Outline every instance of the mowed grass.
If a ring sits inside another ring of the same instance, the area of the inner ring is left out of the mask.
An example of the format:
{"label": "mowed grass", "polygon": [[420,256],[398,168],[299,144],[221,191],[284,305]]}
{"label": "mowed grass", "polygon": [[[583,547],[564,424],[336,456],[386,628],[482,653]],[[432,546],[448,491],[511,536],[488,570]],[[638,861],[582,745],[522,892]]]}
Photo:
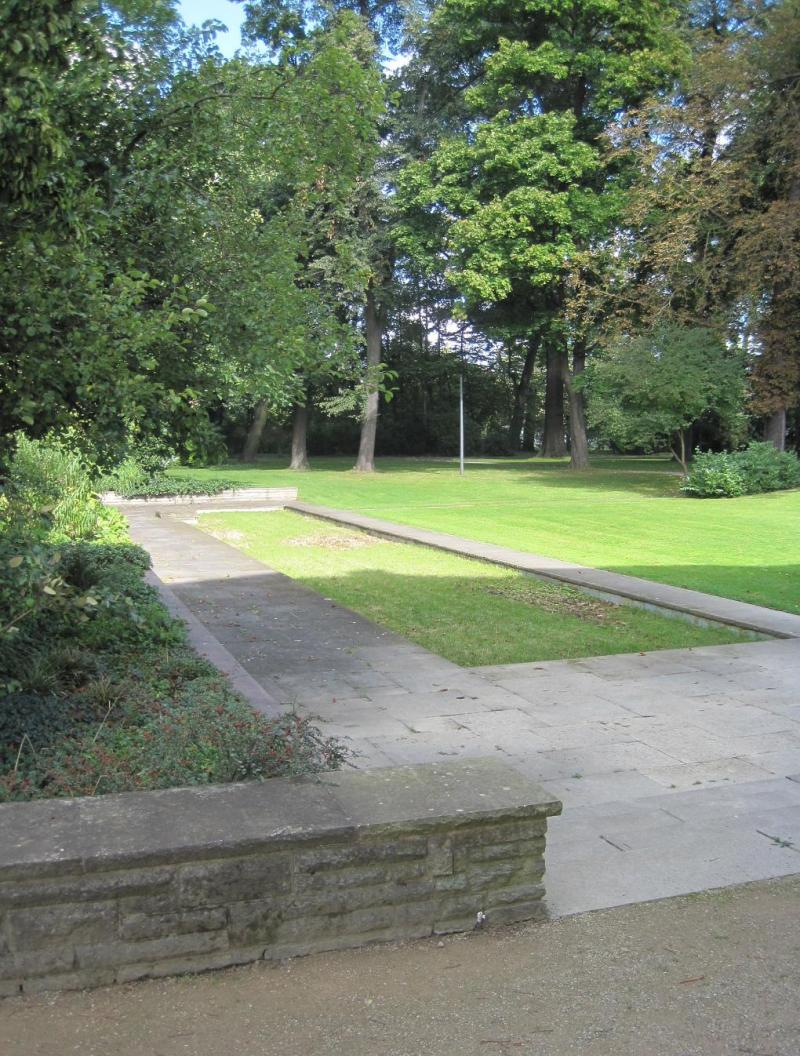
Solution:
{"label": "mowed grass", "polygon": [[604,603],[572,588],[543,582],[521,573],[427,548],[388,541],[289,512],[202,514],[198,523],[205,530],[333,600],[463,666],[525,662],[724,643],[742,639],[734,630],[702,628],[635,608]]}
{"label": "mowed grass", "polygon": [[285,459],[269,458],[251,467],[236,463],[212,469],[180,469],[198,477],[223,473],[244,486],[298,486],[302,500],[494,543],[793,612],[800,613],[800,490],[720,500],[699,500],[681,497],[675,465],[665,458],[595,458],[590,472],[572,473],[565,461],[533,459],[484,459],[471,461],[462,479],[454,462],[414,459],[380,459],[376,474],[352,473],[353,458],[314,458],[311,472],[295,473],[285,469]]}

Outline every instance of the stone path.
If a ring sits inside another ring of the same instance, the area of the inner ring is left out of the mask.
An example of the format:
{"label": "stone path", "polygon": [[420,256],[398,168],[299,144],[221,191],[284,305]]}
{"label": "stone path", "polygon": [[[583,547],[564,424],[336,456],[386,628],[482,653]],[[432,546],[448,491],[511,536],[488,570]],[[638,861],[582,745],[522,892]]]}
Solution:
{"label": "stone path", "polygon": [[552,822],[548,846],[548,899],[553,914],[565,914],[800,872],[800,639],[789,639],[581,660],[463,669],[342,608],[185,522],[194,512],[176,507],[170,513],[126,510],[134,537],[150,551],[156,573],[265,692],[267,704],[290,703],[318,717],[324,730],[349,740],[358,767],[436,761],[446,757],[499,755],[563,800],[565,814]]}

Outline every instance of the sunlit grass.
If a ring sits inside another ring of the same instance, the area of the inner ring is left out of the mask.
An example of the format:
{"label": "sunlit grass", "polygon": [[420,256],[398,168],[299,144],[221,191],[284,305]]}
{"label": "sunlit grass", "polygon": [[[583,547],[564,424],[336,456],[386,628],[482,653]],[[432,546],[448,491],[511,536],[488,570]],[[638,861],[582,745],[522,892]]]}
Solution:
{"label": "sunlit grass", "polygon": [[244,486],[297,485],[303,500],[550,556],[794,612],[800,611],[800,490],[719,500],[698,500],[681,497],[676,466],[665,458],[597,458],[589,472],[573,474],[565,461],[533,459],[483,459],[468,463],[465,477],[460,477],[455,463],[442,460],[380,459],[375,475],[352,473],[353,458],[315,458],[311,472],[297,473],[285,469],[285,459],[270,458],[250,467],[237,463],[210,469],[181,469],[196,476],[224,474]]}
{"label": "sunlit grass", "polygon": [[327,597],[461,665],[500,664],[724,643],[742,639],[732,630],[702,628],[628,606],[617,606],[598,601],[575,589],[542,582],[521,573],[431,549],[387,541],[288,512],[205,514],[198,519],[201,527]]}

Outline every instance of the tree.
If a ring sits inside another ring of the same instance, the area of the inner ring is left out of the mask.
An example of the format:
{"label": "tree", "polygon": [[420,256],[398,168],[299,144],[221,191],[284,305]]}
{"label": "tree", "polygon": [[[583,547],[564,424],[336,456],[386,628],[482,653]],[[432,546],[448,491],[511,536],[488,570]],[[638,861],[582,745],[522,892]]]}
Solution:
{"label": "tree", "polygon": [[606,357],[590,364],[583,381],[589,393],[589,420],[599,436],[625,449],[655,450],[668,445],[685,473],[690,452],[686,444],[686,430],[705,415],[716,415],[730,439],[739,439],[743,428],[744,372],[740,354],[727,349],[714,330],[663,327],[637,337],[621,339]]}
{"label": "tree", "polygon": [[[467,0],[445,0],[435,9],[421,46],[433,69],[439,57],[453,94],[462,95],[467,117],[460,132],[443,136],[431,158],[411,165],[399,180],[402,195],[419,218],[406,239],[407,250],[439,266],[462,293],[464,315],[476,315],[489,308],[517,313],[522,305],[527,318],[523,334],[528,344],[541,341],[547,353],[545,454],[556,453],[563,442],[563,385],[570,396],[573,467],[587,465],[581,389],[572,380],[581,372],[588,336],[564,326],[565,285],[576,255],[608,237],[620,208],[621,170],[605,160],[600,148],[601,135],[610,122],[674,73],[683,53],[674,26],[677,5],[626,0],[605,3],[540,0],[475,6]],[[423,217],[439,240],[434,248],[431,235],[419,235]]]}
{"label": "tree", "polygon": [[[381,80],[380,62],[384,49],[398,46],[406,14],[406,6],[399,0],[341,0],[330,5],[316,0],[261,0],[247,5],[247,30],[251,36],[265,40],[281,62],[295,62],[317,27],[324,26],[339,17],[348,17],[355,34],[363,40],[368,35],[371,46],[360,51],[364,73],[377,85]],[[355,469],[367,472],[374,470],[374,456],[380,388],[380,371],[383,331],[386,314],[386,287],[393,268],[386,235],[381,155],[377,152],[369,163],[365,163],[352,205],[361,258],[366,264],[368,273],[363,294],[362,322],[366,355],[365,374],[365,395],[359,451]],[[381,106],[370,111],[374,141],[378,143],[383,132],[384,98],[381,88],[376,87],[375,98]]]}
{"label": "tree", "polygon": [[734,255],[736,288],[749,300],[756,351],[752,366],[752,410],[767,417],[766,436],[781,451],[785,445],[787,411],[800,406],[800,160],[800,2],[787,0],[766,10],[763,32],[755,36],[746,54],[750,88],[734,150],[743,172],[744,208],[738,226]]}

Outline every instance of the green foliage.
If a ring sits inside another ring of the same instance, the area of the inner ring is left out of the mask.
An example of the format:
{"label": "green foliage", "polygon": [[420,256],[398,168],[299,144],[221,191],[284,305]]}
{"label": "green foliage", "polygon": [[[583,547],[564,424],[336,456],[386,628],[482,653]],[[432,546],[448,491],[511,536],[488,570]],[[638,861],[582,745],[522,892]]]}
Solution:
{"label": "green foliage", "polygon": [[735,453],[734,458],[744,480],[747,493],[757,493],[794,488],[800,486],[800,460],[794,452],[777,450],[772,443],[752,442],[745,450]]}
{"label": "green foliage", "polygon": [[125,498],[149,498],[173,496],[216,495],[235,486],[228,478],[208,477],[201,483],[193,478],[185,477],[159,475],[114,487],[115,493]]}
{"label": "green foliage", "polygon": [[149,467],[153,464],[147,460],[141,461],[138,456],[130,456],[111,472],[103,477],[98,486],[102,491],[109,491],[124,499],[165,497],[170,496],[215,495],[234,486],[229,479],[211,477],[206,479],[201,483],[192,477],[167,476],[161,469]]}
{"label": "green foliage", "polygon": [[745,494],[745,482],[741,471],[733,455],[726,452],[705,452],[697,451],[695,455],[689,471],[685,478],[681,489],[685,494],[700,498],[736,497]]}
{"label": "green foliage", "polygon": [[790,489],[800,487],[800,460],[794,453],[777,450],[771,443],[753,442],[745,450],[732,453],[697,452],[689,472],[682,487],[683,493],[700,498],[733,497],[742,495]]}
{"label": "green foliage", "polygon": [[51,437],[45,440],[30,440],[23,434],[17,434],[6,480],[5,495],[8,502],[7,517],[31,525],[37,522],[46,527],[46,533],[51,540],[75,540],[102,537],[106,539],[124,537],[124,523],[117,512],[103,507],[95,495],[90,466],[74,447],[75,437],[69,435],[59,438]]}
{"label": "green foliage", "polygon": [[[10,467],[0,529],[0,800],[59,795],[91,795],[100,792],[249,779],[329,768],[341,762],[340,747],[320,737],[307,721],[291,715],[271,723],[255,713],[232,692],[224,677],[187,648],[183,625],[171,617],[143,576],[149,565],[148,554],[128,541],[119,514],[104,509],[93,494],[87,466],[64,442],[31,441],[20,437]],[[187,487],[209,490],[193,480]]]}
{"label": "green foliage", "polygon": [[637,337],[624,338],[611,348],[604,359],[595,361],[587,370],[583,383],[589,396],[588,419],[600,438],[614,443],[624,450],[638,449],[651,450],[672,446],[680,460],[684,463],[686,453],[680,448],[682,432],[704,415],[715,414],[730,438],[736,439],[741,429],[744,397],[744,373],[740,356],[728,349],[722,339],[712,330],[700,328],[689,329],[672,326],[654,330]]}
{"label": "green foliage", "polygon": [[87,682],[70,697],[17,695],[3,716],[0,732],[5,753],[0,762],[0,800],[82,795],[219,783],[312,773],[339,767],[344,757],[336,741],[322,737],[308,720],[290,713],[273,721],[258,714],[232,693],[221,675],[183,646],[131,665],[126,685],[124,668]]}

